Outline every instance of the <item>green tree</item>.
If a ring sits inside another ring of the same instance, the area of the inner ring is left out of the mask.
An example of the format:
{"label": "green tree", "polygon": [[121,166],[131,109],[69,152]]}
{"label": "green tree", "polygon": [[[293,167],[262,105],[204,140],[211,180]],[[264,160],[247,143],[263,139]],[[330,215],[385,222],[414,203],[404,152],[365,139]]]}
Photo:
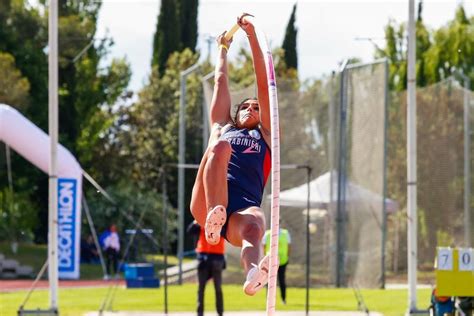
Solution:
{"label": "green tree", "polygon": [[[375,53],[376,58],[385,57],[389,60],[389,86],[391,90],[402,91],[406,89],[407,77],[407,57],[406,26],[403,24],[397,25],[394,20],[390,20],[385,29],[385,35],[386,45],[384,50],[377,49]],[[422,2],[420,2],[418,8],[418,14],[416,24],[416,64],[417,86],[426,86],[429,81],[426,74],[426,54],[431,46],[431,36],[430,32],[423,23],[422,14]]]}
{"label": "green tree", "polygon": [[47,104],[48,92],[47,94],[48,79],[47,55],[43,52],[47,42],[47,27],[45,18],[41,14],[38,8],[27,5],[27,1],[21,0],[14,1],[10,0],[0,0],[0,51],[10,54],[14,57],[16,66],[21,73],[28,81],[30,85],[28,100],[30,104],[35,105],[23,109],[23,114],[33,121],[43,129],[47,129],[48,115],[42,106]]}
{"label": "green tree", "polygon": [[194,53],[196,45],[198,34],[198,22],[197,20],[198,16],[198,12],[199,0],[179,0],[179,13],[181,29],[181,49],[190,48]]}
{"label": "green tree", "polygon": [[21,72],[15,67],[15,61],[13,56],[7,53],[0,53],[0,103],[4,103],[15,107],[19,109],[23,109],[27,107],[29,102],[29,93],[30,85],[28,79],[22,76]]}
{"label": "green tree", "polygon": [[416,76],[417,85],[422,87],[428,85],[428,79],[426,75],[426,59],[425,55],[431,46],[430,35],[429,31],[424,24],[422,18],[422,14],[423,2],[419,2],[418,15],[416,23],[416,50],[417,54],[420,54],[420,58],[417,59],[416,68],[417,78]]}
{"label": "green tree", "polygon": [[[28,82],[30,86],[28,95],[23,95],[22,99],[26,100],[30,106],[20,108],[23,114],[44,130],[47,129],[48,115],[46,110],[48,93],[47,56],[44,50],[47,43],[47,33],[46,20],[38,8],[28,5],[27,1],[17,0],[0,0],[0,51],[13,56],[15,63],[15,67]],[[16,197],[20,196],[26,204],[39,206],[31,209],[47,209],[47,176],[21,157],[12,151],[11,160],[13,187]],[[39,225],[35,225],[35,231],[41,230],[42,240],[46,240],[46,229],[41,228],[41,223],[47,223],[47,211],[35,215],[41,219]],[[5,189],[8,185],[6,171],[3,167],[0,171],[0,187]],[[12,221],[10,225],[15,225],[17,221]],[[3,152],[3,145],[1,151]]]}
{"label": "green tree", "polygon": [[80,1],[58,1],[59,15],[62,16],[75,15],[79,15],[81,18],[90,19],[97,21],[99,11],[102,3],[94,0],[84,0]]}
{"label": "green tree", "polygon": [[8,188],[3,188],[0,192],[0,218],[3,218],[0,222],[0,240],[5,240],[13,242],[24,241],[31,241],[33,236],[34,229],[38,222],[38,218],[36,212],[36,205],[30,202],[31,199],[26,192],[18,193],[14,194],[14,192]]}
{"label": "green tree", "polygon": [[[102,156],[91,157],[90,152],[101,154],[100,150],[93,147],[98,145],[105,146],[112,140],[101,139],[115,118],[110,109],[120,97],[127,95],[126,89],[130,76],[129,64],[123,59],[112,61],[111,65],[99,65],[113,43],[110,38],[95,39],[97,18],[101,3],[96,1],[60,1],[59,6],[59,112],[60,119],[59,130],[60,142],[75,154],[85,170],[100,170]],[[47,34],[47,9],[44,0],[34,4],[21,0],[0,0],[0,51],[10,54],[15,58],[17,68],[30,85],[28,98],[32,106],[22,109],[23,114],[42,129],[47,130],[48,115],[47,106],[48,99]],[[47,213],[47,177],[17,155],[12,155],[12,164],[15,192],[26,192],[31,189],[32,193],[27,195],[38,206],[40,222],[36,232],[38,241],[46,241]],[[121,168],[120,164],[110,165],[108,170]],[[4,176],[1,181],[1,185],[6,185]]]}
{"label": "green tree", "polygon": [[[83,129],[87,129],[90,119],[105,106],[112,106],[123,91],[124,93],[130,77],[130,71],[125,68],[129,67],[124,59],[118,59],[112,60],[112,65],[99,68],[99,63],[106,55],[109,48],[113,43],[110,38],[95,39],[97,17],[100,3],[89,1],[79,4],[75,2],[64,3],[60,6],[59,31],[59,64],[60,108],[59,112],[60,118],[60,138],[62,143],[74,153],[80,156],[77,146],[77,142]],[[123,70],[118,78],[117,68],[118,63]],[[115,78],[115,82],[110,82],[111,78]]]}
{"label": "green tree", "polygon": [[401,91],[405,89],[406,85],[406,78],[407,74],[406,65],[407,65],[406,60],[404,46],[405,45],[404,38],[405,27],[403,25],[397,26],[395,20],[390,20],[385,28],[385,37],[386,45],[383,50],[378,50],[374,53],[376,57],[386,57],[389,62],[389,86],[390,90],[394,90]]}
{"label": "green tree", "polygon": [[[198,58],[197,54],[193,54],[188,48],[181,52],[175,52],[170,57],[162,77],[158,77],[158,67],[154,67],[148,83],[139,94],[139,100],[130,108],[125,120],[122,124],[128,127],[118,137],[128,141],[127,148],[123,150],[125,160],[130,159],[131,179],[150,188],[155,188],[159,177],[159,168],[166,163],[175,163],[178,159],[179,102],[180,80],[180,72],[196,63]],[[199,73],[188,76],[186,108],[186,163],[198,163],[202,152],[201,125],[202,91]],[[176,201],[175,171],[169,171],[170,177],[170,194],[172,203]],[[186,192],[191,192],[188,185]],[[190,171],[187,175],[193,176]]]}
{"label": "green tree", "polygon": [[[418,156],[417,167],[419,175],[418,192],[421,236],[420,260],[427,262],[434,256],[433,252],[438,241],[446,234],[456,236],[454,232],[448,230],[463,226],[459,217],[453,218],[452,214],[462,209],[463,176],[463,90],[447,79],[461,72],[473,79],[474,60],[472,58],[474,44],[472,20],[467,17],[462,6],[459,6],[452,20],[436,30],[429,30],[423,25],[420,6],[417,24],[417,86],[417,116],[424,118],[418,121]],[[388,194],[404,206],[406,201],[406,91],[406,42],[403,36],[404,25],[396,26],[392,20],[386,28],[387,45],[384,52],[391,62],[390,69],[390,88],[399,92],[391,94],[388,114],[388,149],[387,162]]]}
{"label": "green tree", "polygon": [[[424,24],[421,15],[421,7],[419,7],[419,15],[416,24],[416,60],[417,86],[426,86],[438,82],[461,72],[466,75],[471,79],[471,87],[474,87],[473,81],[474,77],[474,60],[471,55],[474,54],[474,30],[472,22],[467,18],[464,8],[460,5],[456,11],[454,19],[437,30],[429,30]],[[406,88],[406,73],[407,69],[406,56],[406,49],[405,26],[402,24],[398,25],[391,19],[385,29],[386,47],[381,51],[376,52],[376,57],[387,57],[390,63],[390,73],[389,82],[391,90],[402,91]]]}
{"label": "green tree", "polygon": [[[162,248],[163,224],[163,200],[161,195],[152,190],[137,186],[136,183],[131,182],[124,179],[107,187],[107,191],[116,204],[105,201],[104,197],[91,191],[86,196],[91,213],[94,220],[94,224],[99,233],[105,230],[113,223],[117,224],[118,231],[121,236],[123,246],[127,241],[127,237],[125,233],[125,229],[145,228],[153,230],[150,240],[146,239],[145,247],[139,249],[144,252],[137,255],[152,254],[156,254]],[[174,242],[176,238],[175,230],[176,228],[176,210],[169,208],[167,220],[168,224],[169,242]],[[90,233],[89,227],[86,223],[87,219],[83,217],[83,233]],[[158,182],[155,186],[159,186]]]}
{"label": "green tree", "polygon": [[166,63],[170,55],[174,52],[180,50],[182,44],[180,40],[181,36],[180,20],[176,2],[173,0],[162,0],[155,33],[153,41],[153,45],[152,66],[158,66],[158,74],[164,74]]}
{"label": "green tree", "polygon": [[286,64],[288,68],[298,69],[297,45],[297,30],[295,25],[296,19],[296,10],[297,6],[295,2],[286,30],[285,37],[282,46],[284,53],[284,59]]}
{"label": "green tree", "polygon": [[124,88],[128,83],[131,74],[129,65],[123,60],[113,60],[106,73],[101,79],[100,89],[107,92],[109,100],[101,106],[99,111],[92,112],[87,123],[81,127],[80,134],[77,140],[77,146],[81,163],[96,180],[100,183],[114,183],[128,177],[122,165],[129,165],[121,156],[121,152],[128,140],[118,140],[118,134],[122,133],[122,129],[127,127],[122,126],[124,118],[128,113],[127,108],[131,94],[124,92]]}
{"label": "green tree", "polygon": [[472,57],[474,53],[474,32],[473,23],[467,18],[463,7],[459,6],[456,11],[455,18],[446,25],[437,30],[434,34],[433,44],[426,53],[426,75],[430,83],[434,83],[454,75],[458,72],[462,72],[471,79],[471,88],[474,87],[473,83],[474,75],[474,60]]}
{"label": "green tree", "polygon": [[[157,193],[161,192],[161,167],[168,163],[172,164],[178,162],[179,126],[180,73],[197,62],[199,56],[188,49],[171,54],[162,77],[158,77],[158,67],[154,67],[149,79],[149,83],[139,92],[139,100],[132,106],[128,108],[128,113],[121,125],[125,127],[117,138],[126,145],[121,152],[121,159],[128,162],[129,175],[128,179],[138,186]],[[202,106],[203,100],[201,74],[210,72],[210,66],[205,64],[201,66],[202,73],[195,73],[187,77],[187,87],[186,108],[185,112],[186,118],[186,154],[185,159],[186,163],[199,163],[202,155]],[[166,172],[169,201],[171,205],[177,206],[177,168],[167,167]],[[185,175],[185,205],[189,205],[190,198],[196,170],[186,170]],[[187,211],[185,221],[191,221],[191,214]]]}

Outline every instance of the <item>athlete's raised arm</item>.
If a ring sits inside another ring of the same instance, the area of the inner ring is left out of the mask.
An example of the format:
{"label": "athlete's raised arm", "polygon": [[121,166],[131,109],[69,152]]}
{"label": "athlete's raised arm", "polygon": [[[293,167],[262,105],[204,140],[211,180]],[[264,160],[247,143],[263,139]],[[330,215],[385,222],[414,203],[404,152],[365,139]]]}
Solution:
{"label": "athlete's raised arm", "polygon": [[269,97],[267,77],[264,56],[261,50],[255,30],[254,26],[246,13],[243,13],[238,19],[238,23],[246,33],[248,38],[251,49],[257,86],[258,96],[257,94],[260,110],[260,123],[264,133],[264,136],[268,136],[268,140],[270,137],[271,126],[270,119],[270,112]]}
{"label": "athlete's raised arm", "polygon": [[231,100],[229,91],[228,76],[227,54],[232,40],[226,40],[225,37],[226,31],[217,37],[218,51],[218,57],[215,68],[214,81],[214,87],[210,110],[210,122],[213,129],[215,124],[224,125],[232,121],[230,115]]}

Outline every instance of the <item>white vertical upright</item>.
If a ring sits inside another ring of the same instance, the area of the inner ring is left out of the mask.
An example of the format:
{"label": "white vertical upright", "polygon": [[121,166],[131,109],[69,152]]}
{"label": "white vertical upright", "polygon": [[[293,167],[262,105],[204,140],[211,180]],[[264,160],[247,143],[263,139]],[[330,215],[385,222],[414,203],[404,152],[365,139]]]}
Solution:
{"label": "white vertical upright", "polygon": [[197,63],[186,69],[180,73],[180,95],[179,118],[179,144],[178,161],[179,163],[178,170],[178,242],[177,252],[178,258],[178,284],[182,286],[182,280],[183,272],[182,267],[184,248],[185,203],[185,169],[181,166],[185,164],[186,144],[186,118],[185,114],[186,100],[186,81],[188,76],[197,70],[200,66]]}
{"label": "white vertical upright", "polygon": [[470,115],[470,78],[463,74],[464,84],[464,152],[464,247],[471,247],[471,227],[470,204],[471,179],[470,172],[470,165],[471,161],[470,154],[470,121],[469,123]]}
{"label": "white vertical upright", "polygon": [[[185,200],[185,170],[178,167],[178,239],[177,253],[178,259],[178,284],[182,286],[182,264],[184,248],[184,227],[185,223],[184,219],[185,215]],[[186,119],[185,115],[186,93],[186,70],[180,73],[180,96],[179,119],[179,146],[178,163],[181,165],[185,163],[185,152],[186,136],[185,129]]]}
{"label": "white vertical upright", "polygon": [[49,212],[48,223],[48,256],[49,264],[48,269],[49,277],[50,299],[50,309],[58,309],[58,254],[57,256],[58,247],[57,243],[58,237],[58,213],[57,209],[58,205],[57,200],[57,154],[58,132],[58,5],[57,0],[50,0],[49,5],[49,32],[48,36],[49,56],[48,64],[49,92],[49,124],[50,146],[49,177],[49,203],[48,208]]}
{"label": "white vertical upright", "polygon": [[416,166],[417,162],[416,143],[416,72],[415,68],[416,56],[416,41],[415,18],[415,0],[409,0],[408,40],[407,99],[407,214],[408,227],[407,232],[408,243],[407,247],[408,269],[408,301],[409,307],[408,313],[416,312],[417,300],[416,288],[417,280],[417,171]]}

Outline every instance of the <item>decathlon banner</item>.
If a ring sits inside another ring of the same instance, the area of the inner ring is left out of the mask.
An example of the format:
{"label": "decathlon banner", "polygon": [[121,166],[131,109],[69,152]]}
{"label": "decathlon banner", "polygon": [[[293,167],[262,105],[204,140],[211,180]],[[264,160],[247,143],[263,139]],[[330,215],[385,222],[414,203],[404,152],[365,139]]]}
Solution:
{"label": "decathlon banner", "polygon": [[80,180],[68,178],[58,178],[58,262],[59,278],[64,279],[75,279],[79,278],[80,266],[80,225],[81,221],[80,200],[80,194],[79,190],[80,186]]}
{"label": "decathlon banner", "polygon": [[[59,278],[78,279],[79,275],[81,202],[82,190],[82,169],[73,155],[62,145],[58,144],[58,225],[58,246]],[[48,174],[50,157],[50,143],[49,136],[42,130],[31,122],[18,111],[10,106],[0,103],[0,140],[7,144],[19,154],[43,171]]]}

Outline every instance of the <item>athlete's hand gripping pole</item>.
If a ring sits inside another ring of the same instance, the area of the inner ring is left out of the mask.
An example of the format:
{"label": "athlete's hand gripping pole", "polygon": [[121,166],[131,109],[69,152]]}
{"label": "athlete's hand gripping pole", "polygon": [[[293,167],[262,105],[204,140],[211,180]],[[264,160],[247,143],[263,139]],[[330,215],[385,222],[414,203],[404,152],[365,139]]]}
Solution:
{"label": "athlete's hand gripping pole", "polygon": [[[237,23],[232,26],[232,27],[225,35],[225,39],[228,41],[232,38],[235,33],[240,29],[240,27],[238,23]],[[249,17],[254,17],[253,15],[246,13],[245,13],[240,17],[251,16]]]}

